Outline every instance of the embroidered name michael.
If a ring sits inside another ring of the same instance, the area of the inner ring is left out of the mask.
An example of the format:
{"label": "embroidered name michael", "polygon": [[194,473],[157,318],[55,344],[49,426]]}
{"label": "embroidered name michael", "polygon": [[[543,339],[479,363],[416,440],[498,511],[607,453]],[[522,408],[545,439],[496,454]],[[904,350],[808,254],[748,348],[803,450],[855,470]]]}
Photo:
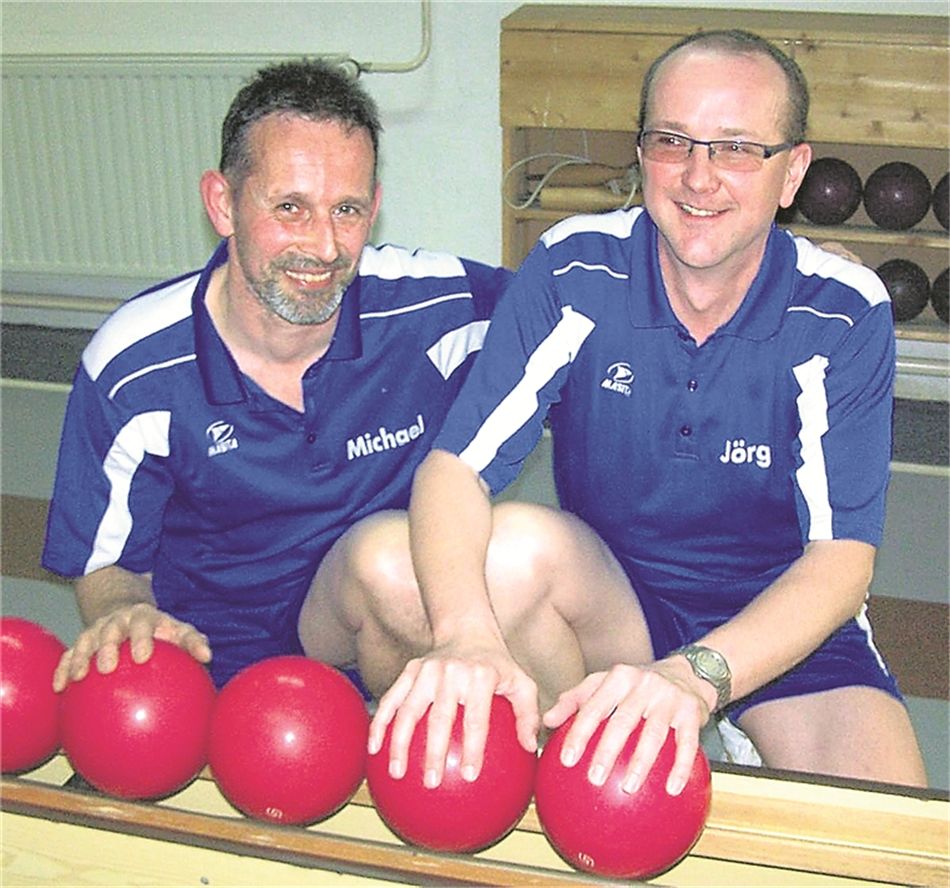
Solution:
{"label": "embroidered name michael", "polygon": [[421,413],[417,415],[416,422],[407,427],[391,431],[381,426],[377,433],[367,432],[360,436],[347,441],[347,459],[349,460],[403,446],[422,435],[426,429],[423,417]]}

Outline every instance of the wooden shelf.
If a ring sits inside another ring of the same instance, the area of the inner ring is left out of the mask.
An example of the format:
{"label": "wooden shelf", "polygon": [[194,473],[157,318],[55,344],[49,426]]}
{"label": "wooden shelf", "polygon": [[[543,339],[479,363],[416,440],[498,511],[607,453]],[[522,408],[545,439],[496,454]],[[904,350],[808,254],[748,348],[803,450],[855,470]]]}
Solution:
{"label": "wooden shelf", "polygon": [[889,231],[884,229],[853,226],[821,226],[797,222],[783,226],[794,232],[815,241],[828,240],[870,244],[884,244],[897,247],[914,247],[918,248],[950,250],[950,240],[947,233],[911,230],[905,231]]}

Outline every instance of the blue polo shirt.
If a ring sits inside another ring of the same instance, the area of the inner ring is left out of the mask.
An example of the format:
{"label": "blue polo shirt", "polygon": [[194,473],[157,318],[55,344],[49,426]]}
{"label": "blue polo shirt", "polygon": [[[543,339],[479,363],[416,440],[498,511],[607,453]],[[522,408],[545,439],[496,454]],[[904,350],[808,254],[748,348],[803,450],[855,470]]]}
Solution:
{"label": "blue polo shirt", "polygon": [[619,558],[640,595],[655,595],[687,613],[731,615],[784,571],[812,540],[851,538],[877,545],[882,535],[890,450],[890,426],[895,359],[892,318],[886,290],[872,271],[826,252],[775,227],[770,234],[761,269],[735,316],[699,347],[671,311],[658,264],[656,226],[640,208],[566,220],[549,229],[525,261],[497,310],[485,347],[434,445],[460,455],[497,492],[513,480],[549,418],[553,434],[555,481],[561,504],[593,527]]}
{"label": "blue polo shirt", "polygon": [[510,273],[447,255],[389,247],[365,247],[356,277],[343,298],[337,327],[328,351],[302,377],[305,409],[302,414],[271,397],[240,370],[217,333],[204,303],[211,272],[227,260],[226,244],[221,244],[203,271],[166,283],[127,302],[103,324],[84,352],[68,403],[43,559],[48,569],[73,578],[109,565],[151,574],[158,607],[194,624],[212,640],[214,678],[219,685],[242,666],[266,656],[300,651],[296,624],[299,607],[319,563],[331,546],[353,523],[379,510],[407,508],[412,473],[427,451],[485,336],[488,319]]}

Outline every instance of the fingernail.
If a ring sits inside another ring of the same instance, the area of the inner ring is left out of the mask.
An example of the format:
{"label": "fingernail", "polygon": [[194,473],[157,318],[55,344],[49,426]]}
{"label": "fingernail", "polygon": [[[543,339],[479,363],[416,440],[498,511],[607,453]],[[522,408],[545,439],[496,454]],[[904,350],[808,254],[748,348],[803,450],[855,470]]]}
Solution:
{"label": "fingernail", "polygon": [[679,778],[670,778],[667,784],[666,791],[671,796],[678,796],[683,790],[685,786],[684,782]]}
{"label": "fingernail", "polygon": [[434,769],[429,769],[424,776],[424,785],[428,788],[433,789],[439,786],[439,781],[437,773]]}
{"label": "fingernail", "polygon": [[561,757],[561,762],[566,767],[571,767],[577,762],[577,755],[576,750],[572,747],[566,747],[562,750]]}
{"label": "fingernail", "polygon": [[462,768],[461,775],[463,779],[468,782],[473,782],[476,778],[476,768],[472,765],[467,765]]}
{"label": "fingernail", "polygon": [[628,794],[633,794],[637,792],[640,787],[642,780],[641,774],[638,772],[634,772],[628,779],[623,782],[621,787],[623,791]]}
{"label": "fingernail", "polygon": [[398,762],[392,761],[389,764],[389,775],[394,779],[401,779],[405,773],[404,767],[403,769]]}
{"label": "fingernail", "polygon": [[606,770],[601,764],[595,764],[590,769],[588,773],[588,778],[591,783],[596,786],[601,786],[604,784],[606,776]]}

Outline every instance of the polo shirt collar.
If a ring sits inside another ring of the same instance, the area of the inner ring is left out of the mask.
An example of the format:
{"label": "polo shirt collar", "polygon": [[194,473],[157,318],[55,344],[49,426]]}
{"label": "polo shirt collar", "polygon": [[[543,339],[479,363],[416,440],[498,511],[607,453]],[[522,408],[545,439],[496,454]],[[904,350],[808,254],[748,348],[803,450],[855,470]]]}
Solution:
{"label": "polo shirt collar", "polygon": [[747,294],[735,314],[717,333],[755,341],[765,341],[777,333],[786,314],[792,295],[796,260],[794,243],[784,230],[778,228],[773,224],[759,270]]}
{"label": "polo shirt collar", "polygon": [[[729,335],[752,340],[766,340],[776,333],[785,314],[792,292],[792,278],[795,270],[794,243],[786,233],[773,224],[766,246],[761,267],[737,312],[715,335]],[[643,225],[635,225],[631,240],[631,274],[634,281],[645,271],[645,287],[634,285],[631,289],[630,313],[633,326],[650,328],[681,327],[669,303],[659,264],[658,249],[658,229],[645,211],[642,216]]]}
{"label": "polo shirt collar", "polygon": [[240,403],[248,399],[238,366],[216,330],[206,306],[207,289],[213,272],[228,261],[228,240],[222,240],[209,261],[201,273],[192,298],[192,309],[194,322],[196,359],[208,402],[212,404]]}
{"label": "polo shirt collar", "polygon": [[[223,240],[219,244],[200,276],[192,298],[192,306],[194,322],[196,359],[207,399],[212,404],[240,403],[249,399],[241,371],[216,329],[206,306],[207,291],[212,273],[228,261],[228,240]],[[360,357],[362,353],[359,301],[360,279],[358,275],[346,291],[339,310],[338,322],[328,350],[321,360],[344,360]]]}
{"label": "polo shirt collar", "polygon": [[359,358],[362,354],[362,340],[360,326],[360,304],[361,276],[357,274],[345,292],[339,308],[337,324],[328,349],[321,360],[343,360]]}

